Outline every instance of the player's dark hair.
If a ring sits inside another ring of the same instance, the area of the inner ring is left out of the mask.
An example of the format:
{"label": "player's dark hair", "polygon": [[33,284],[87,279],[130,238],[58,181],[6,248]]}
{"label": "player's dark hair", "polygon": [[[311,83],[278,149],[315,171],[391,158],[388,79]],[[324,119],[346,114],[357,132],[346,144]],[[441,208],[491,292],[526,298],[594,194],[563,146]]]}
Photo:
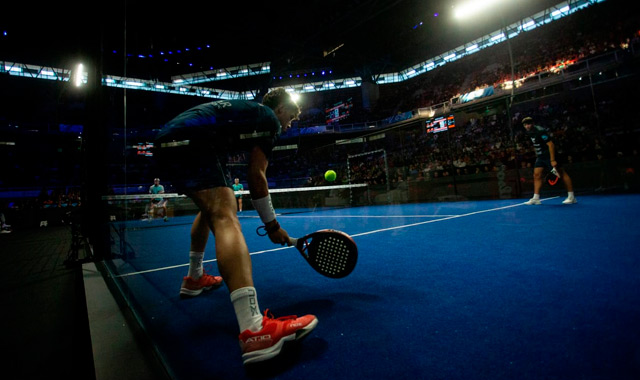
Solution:
{"label": "player's dark hair", "polygon": [[277,88],[264,95],[263,99],[262,104],[274,110],[281,105],[285,105],[293,107],[299,112],[299,107],[291,97],[289,93],[288,94],[284,88]]}

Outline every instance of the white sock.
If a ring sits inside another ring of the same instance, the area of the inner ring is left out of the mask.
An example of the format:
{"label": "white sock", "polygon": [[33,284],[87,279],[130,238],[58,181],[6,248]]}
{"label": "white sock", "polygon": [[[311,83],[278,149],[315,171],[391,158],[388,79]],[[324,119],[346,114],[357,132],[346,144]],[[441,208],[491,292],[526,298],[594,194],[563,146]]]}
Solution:
{"label": "white sock", "polygon": [[240,329],[240,333],[246,330],[256,332],[262,329],[262,322],[263,318],[258,305],[256,291],[254,287],[245,287],[233,291],[230,295],[234,308]]}
{"label": "white sock", "polygon": [[194,279],[194,280],[198,280],[203,274],[203,262],[204,252],[199,252],[189,251],[189,265],[188,276]]}
{"label": "white sock", "polygon": [[568,192],[568,197],[573,199],[574,197],[574,192]]}
{"label": "white sock", "polygon": [[535,199],[539,200],[540,198],[540,194],[534,194],[533,197],[533,199]]}

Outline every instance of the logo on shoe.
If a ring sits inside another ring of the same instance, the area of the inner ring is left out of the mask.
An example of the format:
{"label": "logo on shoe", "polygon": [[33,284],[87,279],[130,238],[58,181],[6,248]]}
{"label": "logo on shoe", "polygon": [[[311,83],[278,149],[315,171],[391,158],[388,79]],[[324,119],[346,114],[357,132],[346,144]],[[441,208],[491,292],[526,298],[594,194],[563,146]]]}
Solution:
{"label": "logo on shoe", "polygon": [[261,342],[271,340],[271,335],[259,335],[261,336],[257,336],[249,338],[246,340],[246,344]]}
{"label": "logo on shoe", "polygon": [[298,322],[293,322],[295,323],[291,323],[289,326],[294,328],[298,327],[302,327],[303,325],[302,323]]}

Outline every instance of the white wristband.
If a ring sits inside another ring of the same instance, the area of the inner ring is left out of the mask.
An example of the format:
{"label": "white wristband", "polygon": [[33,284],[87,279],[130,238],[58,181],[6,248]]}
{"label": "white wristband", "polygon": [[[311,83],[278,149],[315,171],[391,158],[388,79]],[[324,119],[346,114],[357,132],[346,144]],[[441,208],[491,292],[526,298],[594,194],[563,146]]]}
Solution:
{"label": "white wristband", "polygon": [[270,195],[266,195],[268,196],[258,199],[252,200],[252,204],[257,211],[260,217],[262,222],[265,224],[272,221],[276,219],[275,209],[273,208]]}

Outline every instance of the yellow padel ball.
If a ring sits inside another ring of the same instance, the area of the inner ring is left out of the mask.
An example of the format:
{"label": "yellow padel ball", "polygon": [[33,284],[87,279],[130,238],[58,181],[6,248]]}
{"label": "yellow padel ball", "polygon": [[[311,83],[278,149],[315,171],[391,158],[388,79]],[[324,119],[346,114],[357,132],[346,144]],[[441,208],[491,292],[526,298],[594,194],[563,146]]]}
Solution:
{"label": "yellow padel ball", "polygon": [[335,181],[337,177],[337,173],[333,170],[329,170],[325,172],[324,176],[327,181],[331,182]]}

